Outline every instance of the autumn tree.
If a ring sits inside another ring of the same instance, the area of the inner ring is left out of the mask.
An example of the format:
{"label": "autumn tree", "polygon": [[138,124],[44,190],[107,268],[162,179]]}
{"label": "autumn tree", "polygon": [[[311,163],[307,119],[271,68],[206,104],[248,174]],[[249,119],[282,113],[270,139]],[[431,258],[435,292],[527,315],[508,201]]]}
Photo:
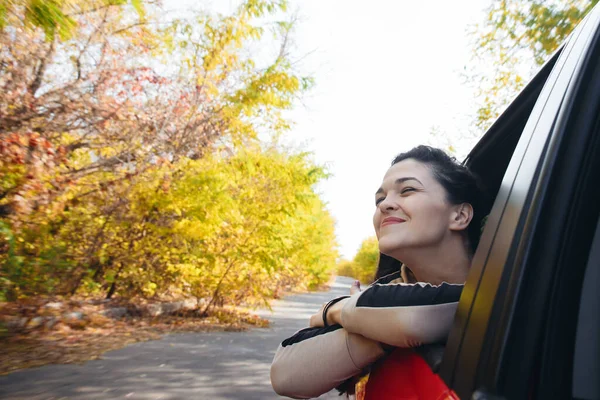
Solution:
{"label": "autumn tree", "polygon": [[[11,24],[11,20],[14,16],[21,17],[22,21],[27,25],[39,28],[43,31],[47,39],[51,41],[57,38],[64,39],[70,38],[76,30],[77,24],[77,20],[74,14],[85,12],[83,9],[69,8],[69,4],[68,0],[0,0],[0,30]],[[140,17],[143,17],[145,13],[144,5],[142,0],[103,0],[88,0],[86,6],[87,10],[103,7],[112,6],[121,6],[129,3],[136,10]],[[81,2],[78,6],[85,4]]]}
{"label": "autumn tree", "polygon": [[380,255],[378,241],[376,237],[369,237],[363,241],[352,261],[343,261],[338,264],[338,274],[345,276],[349,276],[358,280],[364,283],[371,283],[374,279],[376,273]]}
{"label": "autumn tree", "polygon": [[484,22],[475,26],[471,34],[473,39],[473,65],[467,72],[467,79],[476,90],[479,105],[476,111],[475,122],[479,134],[489,127],[492,121],[498,116],[533,75],[567,37],[588,12],[597,4],[599,0],[493,0],[487,11]]}
{"label": "autumn tree", "polygon": [[[96,2],[51,2],[72,21],[70,36],[50,35],[42,27],[31,26],[26,7],[15,6],[0,32],[0,192],[2,291],[9,298],[40,294],[72,294],[79,293],[134,296],[191,295],[209,299],[209,307],[217,303],[265,300],[281,285],[314,286],[326,280],[335,258],[333,222],[312,187],[327,174],[304,155],[278,149],[276,139],[291,126],[282,115],[311,84],[311,80],[295,72],[287,46],[293,24],[268,20],[286,11],[285,1],[246,1],[231,16],[203,13],[159,24],[160,8],[149,2],[100,1]],[[273,26],[280,45],[270,60],[258,62],[247,49],[264,41],[266,24]],[[271,136],[271,145],[258,139]]]}

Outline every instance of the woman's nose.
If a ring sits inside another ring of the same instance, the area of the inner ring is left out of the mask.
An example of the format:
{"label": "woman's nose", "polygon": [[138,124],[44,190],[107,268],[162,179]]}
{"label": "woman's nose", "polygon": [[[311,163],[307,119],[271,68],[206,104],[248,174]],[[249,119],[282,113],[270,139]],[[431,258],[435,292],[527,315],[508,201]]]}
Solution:
{"label": "woman's nose", "polygon": [[379,204],[379,207],[381,212],[392,211],[397,210],[399,206],[397,202],[390,198],[392,196],[386,196],[386,198],[382,200]]}

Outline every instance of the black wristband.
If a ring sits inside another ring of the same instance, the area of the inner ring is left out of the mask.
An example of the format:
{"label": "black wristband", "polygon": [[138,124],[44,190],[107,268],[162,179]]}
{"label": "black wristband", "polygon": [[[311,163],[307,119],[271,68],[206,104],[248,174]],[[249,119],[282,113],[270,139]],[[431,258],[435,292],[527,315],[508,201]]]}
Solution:
{"label": "black wristband", "polygon": [[351,297],[349,296],[341,296],[330,301],[326,304],[323,310],[323,315],[322,315],[324,324],[324,328],[329,326],[327,322],[327,312],[330,307],[336,303],[342,300]]}

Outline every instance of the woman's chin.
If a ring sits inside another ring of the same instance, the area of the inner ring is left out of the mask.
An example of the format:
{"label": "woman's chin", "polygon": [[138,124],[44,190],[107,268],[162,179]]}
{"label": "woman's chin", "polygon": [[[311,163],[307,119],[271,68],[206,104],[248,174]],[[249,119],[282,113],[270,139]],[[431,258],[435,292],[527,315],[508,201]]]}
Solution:
{"label": "woman's chin", "polygon": [[397,252],[402,249],[402,244],[397,240],[386,240],[386,238],[380,238],[379,243],[379,251],[384,254],[391,257],[394,257]]}

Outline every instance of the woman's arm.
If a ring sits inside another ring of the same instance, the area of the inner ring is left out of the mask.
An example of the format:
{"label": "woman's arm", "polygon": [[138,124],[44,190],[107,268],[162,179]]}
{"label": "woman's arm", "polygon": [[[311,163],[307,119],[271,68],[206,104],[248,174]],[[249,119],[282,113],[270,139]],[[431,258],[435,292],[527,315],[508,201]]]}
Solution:
{"label": "woman's arm", "polygon": [[365,290],[339,302],[331,307],[327,316],[328,322],[341,324],[350,333],[354,333],[385,344],[398,347],[415,347],[425,344],[440,342],[445,340],[451,327],[462,290],[464,285],[459,285],[444,283],[438,286],[420,283],[409,284],[403,283],[394,283],[382,284],[376,283]]}
{"label": "woman's arm", "polygon": [[[301,398],[316,397],[332,389],[348,378],[353,376],[385,354],[380,343],[401,347],[411,347],[443,341],[448,335],[463,285],[444,284],[439,286],[397,283],[398,273],[382,279],[365,290],[335,304],[328,311],[327,320],[333,326],[308,328],[300,331],[279,346],[271,368],[272,385],[277,393],[290,397]],[[322,315],[319,311],[314,319],[322,321]]]}
{"label": "woman's arm", "polygon": [[367,339],[360,335],[349,333],[338,324],[324,328],[310,328],[304,329],[282,342],[277,351],[271,366],[271,382],[275,392],[280,395],[295,398],[309,398],[316,397],[331,390],[349,378],[359,373],[365,367],[373,363],[385,353],[378,342]]}

